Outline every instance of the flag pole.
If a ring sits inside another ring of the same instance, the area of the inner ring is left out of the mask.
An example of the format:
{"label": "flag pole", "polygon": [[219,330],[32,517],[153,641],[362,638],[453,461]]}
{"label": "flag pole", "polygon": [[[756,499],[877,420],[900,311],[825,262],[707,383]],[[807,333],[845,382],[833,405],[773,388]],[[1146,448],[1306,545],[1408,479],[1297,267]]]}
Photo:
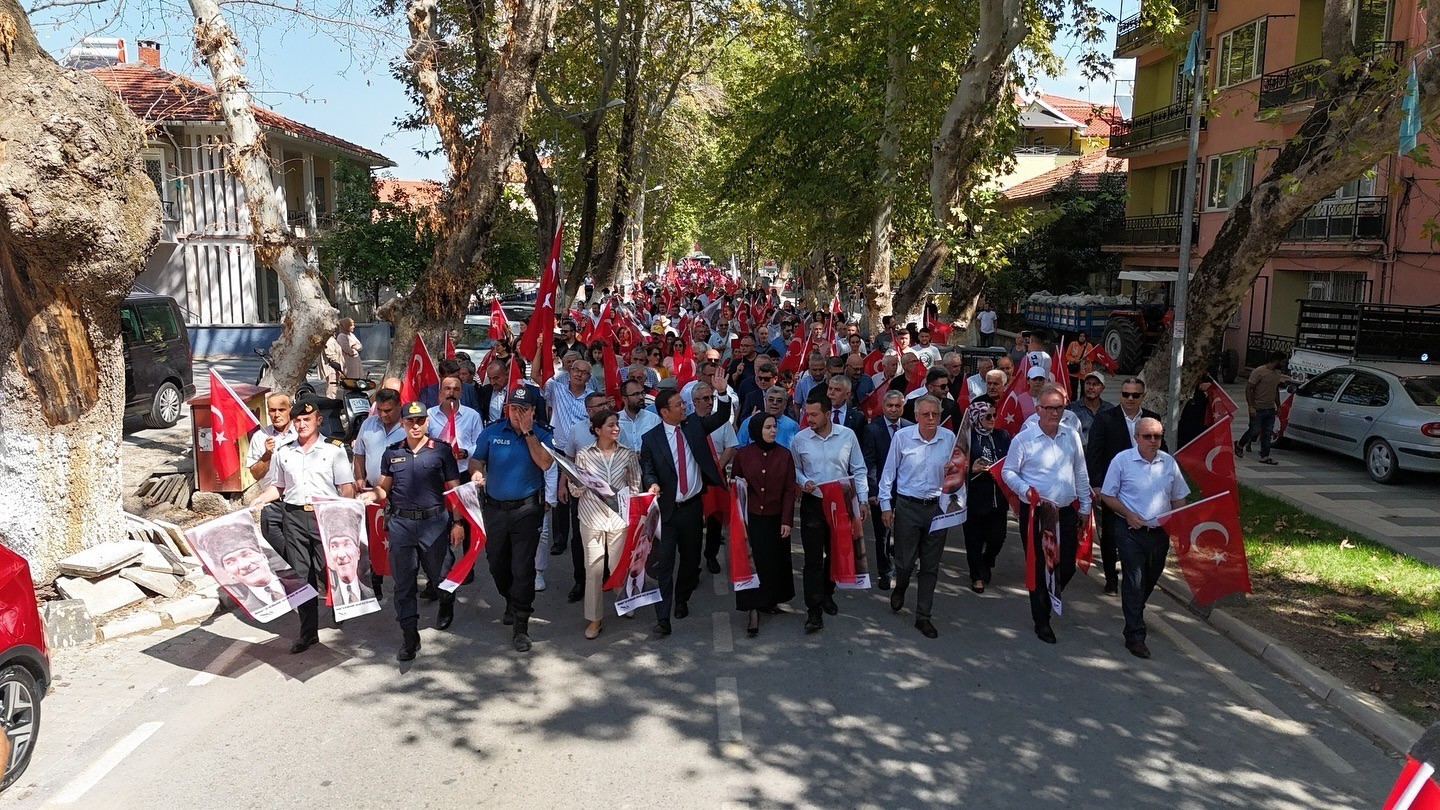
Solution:
{"label": "flag pole", "polygon": [[1195,37],[1192,41],[1194,60],[1191,82],[1191,108],[1189,122],[1189,138],[1185,172],[1185,191],[1182,203],[1177,272],[1174,295],[1174,310],[1166,424],[1171,435],[1171,446],[1178,446],[1178,432],[1188,304],[1188,284],[1191,259],[1191,244],[1194,230],[1195,202],[1198,191],[1198,153],[1204,94],[1206,32],[1210,0],[1197,0],[1198,23]]}

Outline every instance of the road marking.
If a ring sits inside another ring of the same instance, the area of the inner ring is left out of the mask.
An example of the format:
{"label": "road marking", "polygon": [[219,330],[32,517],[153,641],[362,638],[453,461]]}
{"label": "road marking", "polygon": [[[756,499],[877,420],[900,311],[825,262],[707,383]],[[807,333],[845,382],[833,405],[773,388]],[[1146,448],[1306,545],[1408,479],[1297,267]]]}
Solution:
{"label": "road marking", "polygon": [[740,704],[738,692],[738,680],[734,677],[717,677],[716,682],[716,701],[719,739],[721,750],[726,756],[735,757],[743,754],[743,738],[741,726]]}
{"label": "road marking", "polygon": [[189,681],[188,686],[197,687],[206,685],[222,674],[247,647],[254,642],[254,638],[246,638],[235,641],[224,651],[212,661],[205,671],[198,673]]}
{"label": "road marking", "polygon": [[113,746],[69,783],[63,791],[50,801],[55,804],[73,804],[92,788],[131,753],[163,726],[163,722],[157,721],[143,724]]}
{"label": "road marking", "polygon": [[734,647],[732,628],[728,612],[712,612],[713,636],[714,651],[718,653],[733,653]]}
{"label": "road marking", "polygon": [[723,569],[722,572],[713,576],[712,581],[713,588],[715,596],[724,596],[728,594],[730,582],[726,574]]}
{"label": "road marking", "polygon": [[1293,720],[1276,705],[1264,697],[1253,687],[1199,648],[1164,619],[1152,614],[1146,616],[1146,623],[1158,629],[1189,657],[1207,670],[1218,680],[1258,712],[1257,720],[1275,732],[1288,738],[1295,739],[1324,764],[1336,772],[1343,774],[1354,773],[1356,769],[1332,750],[1316,739],[1306,724]]}

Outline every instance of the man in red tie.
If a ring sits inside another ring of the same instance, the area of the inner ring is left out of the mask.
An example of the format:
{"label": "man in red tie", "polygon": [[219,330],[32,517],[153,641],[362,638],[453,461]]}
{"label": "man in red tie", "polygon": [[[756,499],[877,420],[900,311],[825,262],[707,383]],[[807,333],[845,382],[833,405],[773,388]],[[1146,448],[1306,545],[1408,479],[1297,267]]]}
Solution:
{"label": "man in red tie", "polygon": [[[642,436],[640,458],[643,486],[659,496],[662,522],[660,537],[650,556],[651,574],[659,582],[662,599],[656,606],[657,618],[656,633],[665,637],[671,633],[670,615],[683,619],[689,615],[688,600],[699,582],[703,529],[703,506],[701,497],[704,486],[725,486],[725,480],[710,449],[708,434],[729,420],[732,404],[728,395],[717,394],[716,410],[709,416],[686,415],[684,403],[678,390],[666,387],[657,394],[655,405],[662,421]],[[678,572],[676,568],[677,551],[679,558]]]}

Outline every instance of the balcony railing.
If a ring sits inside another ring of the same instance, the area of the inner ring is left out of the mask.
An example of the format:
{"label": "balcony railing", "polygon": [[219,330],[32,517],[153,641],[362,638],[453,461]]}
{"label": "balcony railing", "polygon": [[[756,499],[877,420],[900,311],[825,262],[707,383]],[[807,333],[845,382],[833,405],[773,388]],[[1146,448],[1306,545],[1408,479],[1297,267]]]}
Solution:
{"label": "balcony railing", "polygon": [[[1126,121],[1112,122],[1110,143],[1112,148],[1119,149],[1133,148],[1162,139],[1187,133],[1191,101],[1187,98],[1173,104]],[[1202,116],[1201,129],[1206,129],[1206,121]]]}
{"label": "balcony railing", "polygon": [[1044,156],[1073,155],[1079,155],[1079,150],[1073,147],[1063,146],[1030,145],[1032,146],[1019,146],[1014,151],[1014,155]]}
{"label": "balcony railing", "polygon": [[[1141,14],[1138,13],[1119,22],[1117,27],[1115,54],[1125,53],[1146,43],[1153,39],[1154,31],[1141,24]],[[1198,0],[1177,0],[1177,12],[1186,19],[1198,11]],[[1216,10],[1216,0],[1210,0],[1209,8],[1212,13]]]}
{"label": "balcony railing", "polygon": [[[1170,213],[1133,217],[1126,217],[1122,226],[1114,235],[1115,241],[1122,244],[1139,245],[1167,245],[1179,248],[1182,215],[1178,213]],[[1192,227],[1191,236],[1192,244],[1198,241],[1198,227]]]}
{"label": "balcony railing", "polygon": [[[1283,107],[1317,98],[1326,72],[1330,65],[1327,59],[1315,59],[1277,71],[1265,74],[1261,78],[1258,109],[1263,110]],[[1360,49],[1362,59],[1371,66],[1385,59],[1397,65],[1403,50],[1403,43],[1392,41],[1370,42],[1367,47]]]}
{"label": "balcony railing", "polygon": [[1337,242],[1383,240],[1386,236],[1388,219],[1388,198],[1383,196],[1364,196],[1352,199],[1321,203],[1293,226],[1286,241],[1316,242],[1321,241]]}

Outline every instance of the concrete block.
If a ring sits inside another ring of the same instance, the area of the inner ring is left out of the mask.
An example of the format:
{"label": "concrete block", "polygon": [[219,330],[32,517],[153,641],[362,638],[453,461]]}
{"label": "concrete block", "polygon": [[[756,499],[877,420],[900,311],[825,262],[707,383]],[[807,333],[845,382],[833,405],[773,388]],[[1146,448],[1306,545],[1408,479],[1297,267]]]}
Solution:
{"label": "concrete block", "polygon": [[105,624],[99,628],[101,640],[107,641],[126,636],[152,632],[162,628],[163,624],[159,614],[151,611],[144,611]]}
{"label": "concrete block", "polygon": [[194,580],[195,593],[208,598],[218,598],[220,591],[220,587],[214,578],[206,574],[204,577]]}
{"label": "concrete block", "polygon": [[155,594],[166,597],[173,597],[178,594],[179,580],[172,574],[149,571],[139,567],[131,567],[121,571],[119,575],[128,580]]}
{"label": "concrete block", "polygon": [[152,518],[151,521],[160,527],[170,539],[172,549],[183,556],[193,553],[183,532],[177,524],[162,519]]}
{"label": "concrete block", "polygon": [[139,560],[143,552],[144,543],[126,540],[105,542],[72,555],[59,561],[57,565],[61,572],[80,577],[97,578],[117,571]]}
{"label": "concrete block", "polygon": [[1406,753],[1425,731],[1420,725],[1404,717],[1375,698],[1348,688],[1332,693],[1329,703],[1367,733],[1380,740],[1398,753]]}
{"label": "concrete block", "polygon": [[92,617],[101,616],[142,602],[146,595],[133,583],[116,575],[112,575],[101,579],[93,580],[71,577],[60,577],[56,582],[57,589],[67,598],[81,600]]}
{"label": "concrete block", "polygon": [[170,574],[176,576],[184,576],[187,570],[182,564],[179,557],[169,547],[152,543],[146,543],[140,562],[140,566],[143,570],[159,573]]}
{"label": "concrete block", "polygon": [[1329,673],[1305,660],[1298,653],[1278,643],[1272,643],[1261,657],[1287,677],[1295,681],[1323,702],[1328,701],[1332,695],[1347,688],[1344,683]]}
{"label": "concrete block", "polygon": [[47,647],[52,648],[72,647],[93,642],[96,638],[96,628],[93,620],[83,601],[77,599],[51,600],[43,604],[40,611]]}
{"label": "concrete block", "polygon": [[173,626],[188,624],[203,623],[221,610],[220,601],[216,599],[197,595],[188,596],[165,605],[161,608],[161,612],[167,623]]}

